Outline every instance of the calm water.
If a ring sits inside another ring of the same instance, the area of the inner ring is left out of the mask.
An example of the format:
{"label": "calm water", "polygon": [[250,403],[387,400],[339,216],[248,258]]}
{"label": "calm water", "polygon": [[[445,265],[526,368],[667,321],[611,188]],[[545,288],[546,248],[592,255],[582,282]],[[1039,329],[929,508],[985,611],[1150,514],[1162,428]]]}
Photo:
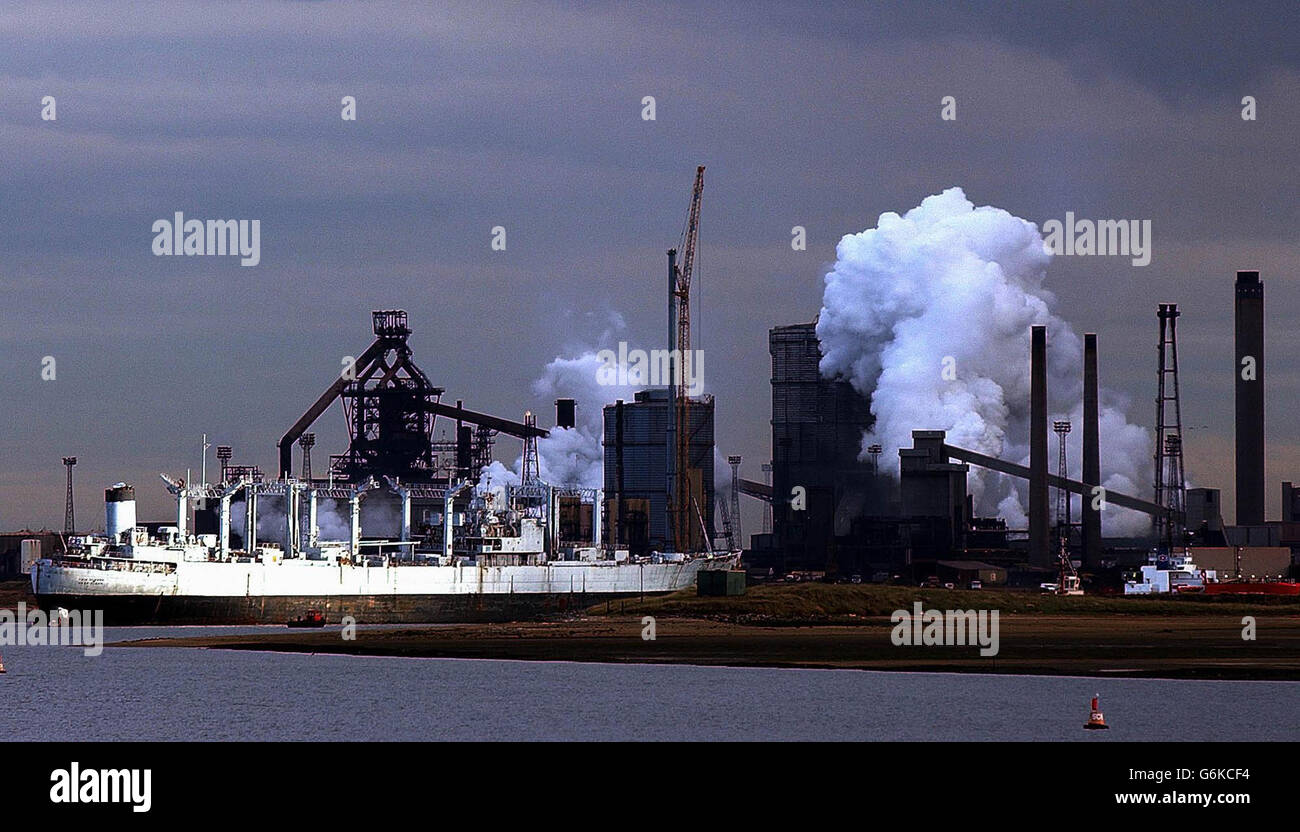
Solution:
{"label": "calm water", "polygon": [[[819,740],[1072,740],[1101,742],[1131,740],[1292,740],[1300,738],[1300,683],[1175,681],[671,666],[381,658],[162,648],[106,648],[102,657],[90,658],[74,647],[6,647],[3,652],[9,673],[0,677],[0,737],[12,740]],[[252,628],[109,628],[107,641],[162,635],[257,632]],[[1089,696],[1100,691],[1110,732],[1083,731]]]}

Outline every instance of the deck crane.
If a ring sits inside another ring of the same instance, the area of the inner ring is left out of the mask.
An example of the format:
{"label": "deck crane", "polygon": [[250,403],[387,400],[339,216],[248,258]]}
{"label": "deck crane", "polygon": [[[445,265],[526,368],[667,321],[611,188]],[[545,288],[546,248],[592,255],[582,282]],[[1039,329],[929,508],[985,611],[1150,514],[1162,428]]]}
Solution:
{"label": "deck crane", "polygon": [[697,169],[689,212],[681,243],[682,263],[677,262],[677,249],[669,249],[669,349],[675,352],[675,370],[669,378],[671,416],[668,441],[668,520],[674,548],[678,551],[687,551],[690,547],[691,528],[690,519],[692,500],[689,460],[689,399],[687,394],[691,355],[690,289],[697,247],[705,166],[700,165]]}

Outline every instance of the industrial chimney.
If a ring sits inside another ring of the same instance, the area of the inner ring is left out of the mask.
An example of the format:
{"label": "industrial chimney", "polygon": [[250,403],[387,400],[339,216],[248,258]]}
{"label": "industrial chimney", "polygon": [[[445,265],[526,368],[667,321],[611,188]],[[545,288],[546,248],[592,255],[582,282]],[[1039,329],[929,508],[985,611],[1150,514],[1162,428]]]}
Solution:
{"label": "industrial chimney", "polygon": [[1084,384],[1082,441],[1083,445],[1083,471],[1082,482],[1089,487],[1082,497],[1082,522],[1084,553],[1084,564],[1095,567],[1100,561],[1101,549],[1101,533],[1100,512],[1092,507],[1093,503],[1092,487],[1100,485],[1098,349],[1097,334],[1085,332],[1084,353]]}
{"label": "industrial chimney", "polygon": [[555,401],[556,413],[556,427],[570,429],[575,427],[576,423],[576,401],[571,398],[560,398]]}
{"label": "industrial chimney", "polygon": [[1046,327],[1039,325],[1031,327],[1031,405],[1030,438],[1029,524],[1029,559],[1031,564],[1042,566],[1050,565],[1053,561],[1049,532],[1050,527],[1048,482],[1047,387],[1046,349]]}
{"label": "industrial chimney", "polygon": [[1264,522],[1265,485],[1264,390],[1264,294],[1258,271],[1237,271],[1235,287],[1235,345],[1236,519],[1238,525],[1258,525]]}

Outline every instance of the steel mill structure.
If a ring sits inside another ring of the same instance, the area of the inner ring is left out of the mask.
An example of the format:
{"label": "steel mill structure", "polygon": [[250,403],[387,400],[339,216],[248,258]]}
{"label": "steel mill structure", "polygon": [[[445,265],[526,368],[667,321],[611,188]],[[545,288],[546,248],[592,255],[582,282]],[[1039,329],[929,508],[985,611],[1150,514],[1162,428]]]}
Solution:
{"label": "steel mill structure", "polygon": [[1178,366],[1177,321],[1180,314],[1175,304],[1161,303],[1158,309],[1160,336],[1158,344],[1158,376],[1154,470],[1154,502],[1166,508],[1166,513],[1155,518],[1156,536],[1168,546],[1185,544],[1185,504],[1186,490],[1182,446],[1182,413]]}
{"label": "steel mill structure", "polygon": [[[1053,535],[1050,488],[1056,487],[1056,522],[1070,546],[1075,546],[1070,494],[1079,494],[1082,513],[1074,558],[1094,572],[1124,560],[1144,563],[1151,545],[1169,553],[1186,545],[1253,548],[1266,553],[1285,547],[1300,553],[1300,488],[1284,482],[1282,521],[1264,519],[1264,347],[1263,284],[1257,271],[1240,271],[1235,282],[1235,348],[1237,525],[1222,523],[1217,488],[1186,488],[1184,414],[1178,371],[1177,304],[1159,303],[1158,375],[1155,401],[1154,494],[1150,500],[1106,488],[1102,468],[1098,333],[1083,336],[1082,425],[1052,415],[1048,384],[1048,329],[1036,324],[1026,330],[1028,400],[1017,404],[1028,416],[1028,437],[1011,437],[1029,448],[1028,466],[950,445],[944,433],[918,424],[911,448],[900,448],[897,479],[879,468],[880,445],[871,438],[870,391],[858,392],[846,382],[822,377],[816,323],[774,327],[768,335],[772,362],[772,475],[770,484],[740,480],[739,492],[763,501],[772,511],[772,528],[750,538],[749,563],[774,571],[796,569],[853,572],[883,580],[900,573],[919,580],[927,573],[971,569],[976,556],[1013,566],[1026,561],[1046,574],[1058,566],[1058,535]],[[1028,497],[1027,529],[1008,529],[1002,519],[974,517],[965,488],[965,467],[974,465],[1026,480]],[[1120,507],[1150,515],[1153,532],[1148,539],[1103,540],[1103,514]],[[1066,435],[1077,425],[1082,435],[1082,471],[1075,480],[1067,470]],[[1057,474],[1049,472],[1049,429],[1058,434]]]}

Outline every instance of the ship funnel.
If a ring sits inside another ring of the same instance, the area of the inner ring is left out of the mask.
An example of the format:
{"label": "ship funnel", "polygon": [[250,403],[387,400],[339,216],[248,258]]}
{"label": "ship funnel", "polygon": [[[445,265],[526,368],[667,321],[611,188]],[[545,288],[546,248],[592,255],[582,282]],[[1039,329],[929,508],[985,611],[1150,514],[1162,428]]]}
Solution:
{"label": "ship funnel", "polygon": [[105,490],[106,512],[106,533],[111,540],[118,541],[120,533],[132,529],[136,526],[136,510],[135,493],[133,487],[123,482],[119,482]]}

